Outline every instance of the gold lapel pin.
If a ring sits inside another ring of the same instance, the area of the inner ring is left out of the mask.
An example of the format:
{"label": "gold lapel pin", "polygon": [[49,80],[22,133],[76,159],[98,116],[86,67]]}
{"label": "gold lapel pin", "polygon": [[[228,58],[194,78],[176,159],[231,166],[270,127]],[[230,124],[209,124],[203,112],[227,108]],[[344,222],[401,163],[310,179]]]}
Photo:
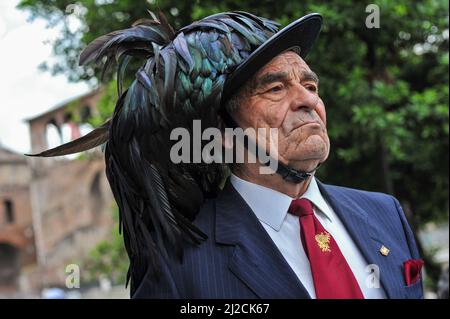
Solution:
{"label": "gold lapel pin", "polygon": [[379,251],[380,251],[380,252],[383,256],[387,256],[388,255],[390,251],[386,246],[382,245]]}

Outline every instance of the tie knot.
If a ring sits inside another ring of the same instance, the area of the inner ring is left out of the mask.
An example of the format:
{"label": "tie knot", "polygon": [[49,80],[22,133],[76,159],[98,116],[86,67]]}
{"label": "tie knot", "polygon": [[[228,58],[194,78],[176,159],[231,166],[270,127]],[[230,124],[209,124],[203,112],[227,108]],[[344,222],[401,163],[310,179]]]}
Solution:
{"label": "tie knot", "polygon": [[312,204],[308,199],[302,198],[300,199],[296,199],[292,201],[288,210],[288,212],[292,214],[300,217],[309,215],[313,215],[313,211]]}

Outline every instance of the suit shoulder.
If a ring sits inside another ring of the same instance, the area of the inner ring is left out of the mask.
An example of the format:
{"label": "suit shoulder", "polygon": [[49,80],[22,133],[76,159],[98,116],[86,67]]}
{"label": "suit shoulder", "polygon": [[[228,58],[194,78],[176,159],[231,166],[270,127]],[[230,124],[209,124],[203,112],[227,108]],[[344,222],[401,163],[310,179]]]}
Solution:
{"label": "suit shoulder", "polygon": [[331,191],[340,195],[348,197],[357,198],[363,198],[372,200],[377,201],[387,201],[392,202],[395,198],[391,195],[379,192],[370,191],[359,189],[341,186],[324,184],[323,185],[327,191]]}
{"label": "suit shoulder", "polygon": [[[390,229],[390,233],[399,235],[398,229],[405,229],[408,227],[404,213],[397,199],[391,195],[379,192],[374,192],[333,185],[323,185],[323,189],[327,193],[325,197],[331,196],[331,197],[335,203],[339,202],[343,203],[348,207],[354,207],[356,210],[365,212],[369,218],[369,222],[378,225],[384,225],[385,228]],[[405,237],[399,237],[400,240],[405,240]]]}
{"label": "suit shoulder", "polygon": [[334,185],[322,184],[327,192],[333,192],[334,194],[338,194],[341,198],[345,198],[357,202],[366,204],[371,206],[375,205],[377,206],[382,205],[391,208],[396,208],[397,200],[391,195],[384,193],[357,189],[346,187]]}

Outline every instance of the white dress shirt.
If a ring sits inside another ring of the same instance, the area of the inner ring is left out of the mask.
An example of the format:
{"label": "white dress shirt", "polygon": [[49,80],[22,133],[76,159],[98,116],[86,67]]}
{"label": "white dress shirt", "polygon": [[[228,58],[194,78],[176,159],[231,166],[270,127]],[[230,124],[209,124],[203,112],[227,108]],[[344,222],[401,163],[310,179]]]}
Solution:
{"label": "white dress shirt", "polygon": [[[293,199],[289,196],[269,188],[246,181],[232,174],[231,183],[255,214],[298,278],[313,299],[316,298],[315,290],[310,265],[302,244],[300,234],[300,226],[298,217],[288,213],[288,209]],[[385,291],[380,287],[376,289],[365,284],[370,274],[367,270],[368,263],[362,255],[344,226],[334,211],[321,194],[316,181],[313,176],[308,188],[301,198],[306,198],[313,203],[314,214],[323,226],[333,237],[350,267],[358,283],[363,294],[366,299],[375,299],[386,298]]]}

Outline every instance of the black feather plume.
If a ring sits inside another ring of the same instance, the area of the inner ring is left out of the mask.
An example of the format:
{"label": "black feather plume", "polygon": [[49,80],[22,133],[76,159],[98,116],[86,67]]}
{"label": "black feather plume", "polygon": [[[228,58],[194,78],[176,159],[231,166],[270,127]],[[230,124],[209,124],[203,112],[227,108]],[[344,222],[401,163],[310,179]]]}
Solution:
{"label": "black feather plume", "polygon": [[[69,150],[82,150],[91,145],[106,141],[105,156],[107,177],[119,208],[120,220],[120,229],[123,233],[125,246],[130,259],[130,266],[127,277],[131,284],[132,294],[147,273],[158,278],[160,258],[181,258],[185,244],[200,244],[207,237],[193,222],[204,200],[217,196],[227,171],[227,167],[219,163],[174,164],[170,158],[170,150],[174,142],[169,139],[172,129],[180,126],[192,132],[192,120],[202,119],[202,127],[218,127],[218,116],[222,92],[228,72],[239,64],[254,49],[268,39],[279,28],[277,23],[243,12],[231,12],[212,15],[174,32],[162,13],[158,10],[156,19],[141,19],[128,29],[112,32],[93,41],[80,55],[80,64],[100,61],[106,57],[105,68],[118,61],[117,75],[119,99],[109,124],[91,136],[86,136],[84,141],[67,146]],[[130,57],[144,58],[145,62],[136,74],[136,78],[127,90],[123,92],[122,85],[124,73]],[[36,156],[53,156],[62,150],[56,148]]]}

